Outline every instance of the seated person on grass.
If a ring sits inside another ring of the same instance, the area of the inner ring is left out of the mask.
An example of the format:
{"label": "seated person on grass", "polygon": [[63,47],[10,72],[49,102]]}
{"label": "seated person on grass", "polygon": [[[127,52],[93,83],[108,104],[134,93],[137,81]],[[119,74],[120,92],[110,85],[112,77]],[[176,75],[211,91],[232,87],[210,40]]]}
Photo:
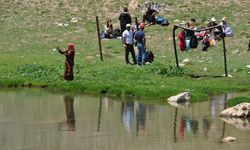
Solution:
{"label": "seated person on grass", "polygon": [[148,10],[147,10],[145,15],[143,15],[143,22],[147,21],[149,24],[155,24],[156,22],[155,16],[158,12],[150,7],[148,7]]}
{"label": "seated person on grass", "polygon": [[104,32],[105,38],[113,38],[113,28],[112,21],[110,20],[108,20],[104,28],[105,29]]}

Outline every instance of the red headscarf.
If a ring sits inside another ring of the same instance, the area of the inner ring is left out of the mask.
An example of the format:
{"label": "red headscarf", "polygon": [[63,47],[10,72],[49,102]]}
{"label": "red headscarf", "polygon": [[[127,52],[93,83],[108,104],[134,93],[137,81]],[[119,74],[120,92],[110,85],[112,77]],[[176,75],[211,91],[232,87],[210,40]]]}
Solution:
{"label": "red headscarf", "polygon": [[74,50],[75,48],[74,44],[72,43],[68,43],[68,50]]}

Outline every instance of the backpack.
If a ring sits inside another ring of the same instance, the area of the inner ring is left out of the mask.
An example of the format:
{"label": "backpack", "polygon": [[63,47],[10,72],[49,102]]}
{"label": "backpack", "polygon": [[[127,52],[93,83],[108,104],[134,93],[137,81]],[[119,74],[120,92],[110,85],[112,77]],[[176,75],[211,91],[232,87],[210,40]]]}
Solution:
{"label": "backpack", "polygon": [[157,16],[156,19],[156,23],[158,24],[162,24],[162,23],[164,20],[164,18],[160,16]]}
{"label": "backpack", "polygon": [[113,34],[114,38],[120,37],[121,35],[121,30],[119,29],[114,29]]}
{"label": "backpack", "polygon": [[198,39],[194,34],[192,37],[191,35],[190,42],[190,48],[192,48],[193,49],[198,47]]}
{"label": "backpack", "polygon": [[168,26],[169,24],[170,23],[166,20],[165,20],[160,24],[163,26]]}
{"label": "backpack", "polygon": [[152,63],[154,60],[154,55],[152,51],[146,51],[145,63],[146,62]]}
{"label": "backpack", "polygon": [[209,36],[208,35],[205,35],[203,40],[202,43],[202,50],[204,51],[208,51],[206,50],[210,47],[210,43]]}
{"label": "backpack", "polygon": [[100,34],[100,39],[104,39],[105,37],[105,32],[103,30]]}

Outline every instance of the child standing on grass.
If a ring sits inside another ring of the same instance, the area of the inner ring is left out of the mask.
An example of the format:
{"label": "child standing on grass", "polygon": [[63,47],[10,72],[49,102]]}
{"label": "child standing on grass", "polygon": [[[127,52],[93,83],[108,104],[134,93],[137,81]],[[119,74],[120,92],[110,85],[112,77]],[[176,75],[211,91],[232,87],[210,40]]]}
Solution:
{"label": "child standing on grass", "polygon": [[68,46],[68,50],[63,49],[65,48],[61,49],[57,46],[57,49],[59,53],[65,55],[66,59],[65,58],[65,63],[64,78],[65,80],[70,81],[74,80],[73,71],[74,61],[75,51],[75,47],[73,43],[69,43]]}

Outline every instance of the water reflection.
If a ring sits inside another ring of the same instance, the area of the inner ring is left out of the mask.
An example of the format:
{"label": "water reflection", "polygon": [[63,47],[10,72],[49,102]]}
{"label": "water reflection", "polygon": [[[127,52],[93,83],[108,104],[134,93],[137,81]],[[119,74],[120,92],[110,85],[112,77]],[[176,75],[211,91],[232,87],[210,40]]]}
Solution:
{"label": "water reflection", "polygon": [[121,105],[121,111],[122,121],[125,128],[128,133],[132,132],[131,131],[132,125],[134,118],[134,101],[125,101],[127,102],[122,102]]}
{"label": "water reflection", "polygon": [[144,104],[137,102],[136,103],[136,135],[138,136],[140,134],[144,134],[145,130],[146,116],[146,106]]}
{"label": "water reflection", "polygon": [[[127,101],[121,103],[121,113],[122,123],[128,133],[132,132],[133,125],[135,125],[136,129],[136,134],[137,136],[142,135],[145,133],[146,121],[146,115],[147,109],[146,105],[137,101]],[[135,123],[134,121],[135,118]]]}
{"label": "water reflection", "polygon": [[207,118],[203,118],[203,127],[204,133],[206,138],[208,138],[208,134],[211,129],[212,124],[211,120],[210,120]]}
{"label": "water reflection", "polygon": [[[183,149],[194,149],[201,148],[205,150],[211,150],[209,149],[220,150],[232,149],[249,150],[249,145],[248,143],[250,130],[242,130],[223,122],[220,118],[212,116],[212,108],[216,114],[225,108],[220,108],[225,106],[225,96],[220,96],[221,99],[211,99],[214,104],[212,107],[210,101],[193,104],[187,107],[175,107],[168,105],[150,105],[142,103],[139,101],[128,101],[114,100],[114,98],[103,97],[83,96],[62,96],[58,94],[44,93],[39,93],[26,91],[24,92],[0,92],[0,140],[1,150],[16,149],[31,149],[42,150],[46,149],[50,150],[55,149],[65,150],[72,149],[78,150],[83,149],[91,149],[114,150],[118,149],[135,150],[155,149],[159,150],[172,149],[178,150]],[[229,145],[221,144],[218,142],[224,135],[236,137],[238,141]],[[71,131],[65,132],[65,128]]]}
{"label": "water reflection", "polygon": [[75,131],[75,121],[74,106],[74,97],[72,96],[67,95],[65,96],[64,97],[65,110],[66,114],[66,120],[69,132],[70,131]]}
{"label": "water reflection", "polygon": [[[225,110],[227,107],[226,108],[226,104],[228,97],[228,96],[226,93],[224,96],[224,99],[221,100],[221,105],[223,105],[223,109],[221,110]],[[224,120],[223,122],[223,126],[221,139],[223,139],[225,135],[226,128],[226,124]]]}
{"label": "water reflection", "polygon": [[174,123],[173,122],[174,126],[174,141],[176,144],[177,140],[176,132],[177,124],[177,118],[178,112],[178,108],[175,108],[175,112]]}
{"label": "water reflection", "polygon": [[199,124],[197,120],[193,119],[189,118],[191,117],[186,116],[182,115],[184,116],[181,116],[179,128],[179,134],[181,139],[185,138],[184,137],[184,133],[186,132],[190,132],[192,131],[194,135],[196,135],[198,130],[198,124]]}
{"label": "water reflection", "polygon": [[110,100],[108,97],[104,96],[106,97],[101,97],[102,100],[104,104],[105,112],[109,112],[113,110],[113,100]]}
{"label": "water reflection", "polygon": [[97,125],[97,131],[100,131],[101,122],[102,114],[102,97],[100,97],[99,102],[98,112]]}

